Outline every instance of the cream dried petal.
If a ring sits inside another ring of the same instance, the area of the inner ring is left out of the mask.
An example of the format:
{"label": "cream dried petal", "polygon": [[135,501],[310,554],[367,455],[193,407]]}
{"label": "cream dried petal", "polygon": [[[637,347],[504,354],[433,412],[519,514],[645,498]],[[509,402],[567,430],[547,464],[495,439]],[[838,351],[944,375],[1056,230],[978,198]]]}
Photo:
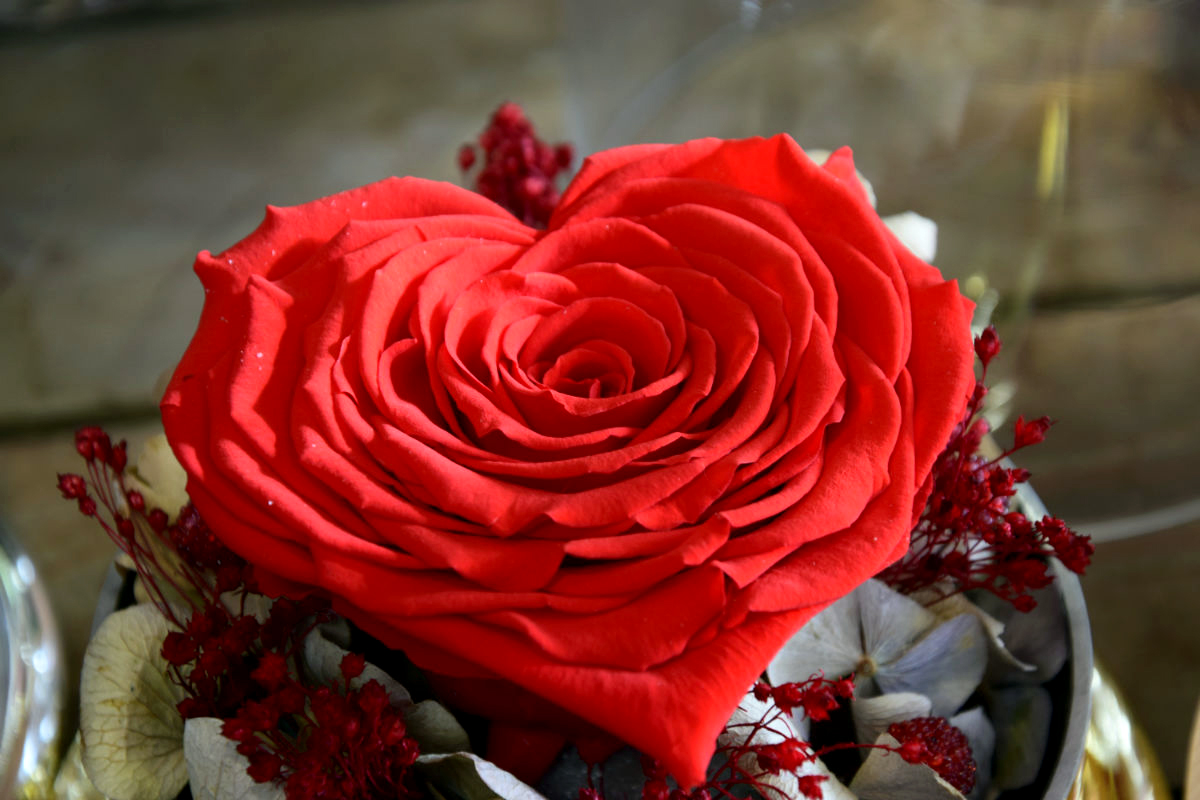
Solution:
{"label": "cream dried petal", "polygon": [[998,681],[1013,682],[1031,685],[1044,683],[1056,675],[1063,667],[1069,655],[1069,643],[1070,639],[1063,601],[1056,583],[1046,589],[1033,592],[1038,605],[1028,613],[1018,612],[1006,604],[1005,633],[1003,638],[1007,649],[1018,659],[1034,665],[1035,670],[1022,673],[1015,670],[999,671],[989,677]]}
{"label": "cream dried petal", "polygon": [[[723,730],[718,737],[718,747],[737,746],[747,743],[754,744],[777,744],[789,738],[796,738],[798,734],[790,719],[773,702],[759,700],[752,692],[748,692],[741,701]],[[767,724],[760,724],[763,720],[767,720]]]}
{"label": "cream dried petal", "polygon": [[991,784],[991,768],[995,747],[996,734],[991,722],[981,707],[976,707],[951,717],[949,722],[966,736],[976,765],[976,780],[974,788],[968,795],[969,800],[977,800],[985,796]]}
{"label": "cream dried petal", "polygon": [[54,780],[52,797],[58,800],[108,800],[94,786],[87,775],[82,762],[79,734],[77,732],[61,762]]}
{"label": "cream dried petal", "polygon": [[249,759],[237,751],[237,743],[221,734],[222,720],[215,718],[193,718],[186,722],[184,730],[184,749],[191,794],[194,800],[285,800],[284,787],[273,782],[257,783],[248,773]]}
{"label": "cream dried petal", "polygon": [[439,793],[446,797],[456,797],[462,800],[493,800],[498,797],[504,800],[546,800],[541,794],[509,773],[493,764],[471,753],[419,755],[416,764],[417,768]]}
{"label": "cream dried petal", "polygon": [[[908,763],[897,754],[884,750],[872,749],[848,787],[861,800],[963,800],[963,795],[927,765]],[[898,748],[900,742],[885,733],[876,739],[876,743]]]}
{"label": "cream dried petal", "polygon": [[932,262],[936,256],[938,227],[934,221],[912,211],[908,211],[882,218],[884,225],[918,258],[926,262]]}
{"label": "cream dried petal", "polygon": [[176,520],[179,511],[190,501],[186,491],[187,476],[170,447],[164,434],[159,434],[148,438],[134,463],[126,472],[127,488],[138,490],[144,498],[148,507],[159,508],[166,512],[171,521]]}
{"label": "cream dried petal", "polygon": [[250,615],[260,624],[265,624],[269,618],[274,600],[262,594],[240,590],[222,593],[220,596],[221,602],[230,613],[235,615],[246,614]]}
{"label": "cream dried petal", "polygon": [[878,665],[896,660],[937,623],[936,616],[917,603],[878,580],[870,579],[855,591],[861,610],[861,619],[864,652]]}
{"label": "cream dried petal", "polygon": [[1049,693],[1041,687],[1014,687],[993,691],[989,705],[990,716],[996,732],[996,748],[994,786],[1000,790],[1016,789],[1028,785],[1036,778],[1045,754],[1048,740],[1052,709],[1052,702]]}
{"label": "cream dried petal", "polygon": [[930,715],[932,704],[929,698],[915,692],[897,692],[854,701],[852,705],[852,715],[855,728],[856,741],[860,743],[872,743],[894,723]]}
{"label": "cream dried petal", "polygon": [[[309,633],[304,642],[303,655],[305,671],[315,683],[339,687],[344,684],[344,679],[340,666],[344,657],[349,654],[349,651],[330,641],[319,627]],[[405,688],[387,673],[375,665],[367,663],[359,676],[350,681],[350,687],[355,689],[360,688],[372,679],[378,681],[387,692],[391,705],[397,707],[406,707],[412,704],[411,696]]]}
{"label": "cream dried petal", "polygon": [[138,605],[108,615],[92,638],[85,653],[81,683],[80,733],[85,771],[97,789],[114,800],[172,800],[188,781],[183,748],[183,723],[175,707],[184,697],[183,691],[167,677],[168,665],[161,655],[162,644],[171,627],[154,606]]}
{"label": "cream dried petal", "polygon": [[842,598],[815,616],[783,646],[768,666],[767,675],[773,685],[791,682],[801,682],[819,674],[832,678],[848,674],[856,669],[864,654],[861,635],[859,596],[857,591]]}
{"label": "cream dried petal", "polygon": [[981,623],[971,614],[963,614],[936,627],[894,662],[880,664],[875,679],[883,692],[918,692],[932,700],[932,715],[947,717],[957,712],[966,700],[980,685],[986,668],[988,651]]}

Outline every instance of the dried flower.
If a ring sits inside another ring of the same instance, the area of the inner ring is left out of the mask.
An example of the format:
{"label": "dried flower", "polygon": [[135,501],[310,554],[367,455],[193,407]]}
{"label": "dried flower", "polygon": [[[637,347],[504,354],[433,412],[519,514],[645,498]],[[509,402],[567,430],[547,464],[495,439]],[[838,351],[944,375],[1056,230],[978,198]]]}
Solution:
{"label": "dried flower", "polygon": [[396,798],[415,794],[410,771],[420,749],[408,735],[402,710],[392,705],[388,692],[377,679],[351,686],[367,667],[362,655],[347,653],[341,659],[338,691],[325,685],[311,686],[300,680],[296,660],[309,632],[327,615],[328,602],[314,594],[299,601],[280,598],[261,620],[250,610],[251,585],[245,563],[219,542],[193,507],[184,507],[174,524],[168,524],[166,510],[147,507],[143,493],[126,485],[126,443],[114,444],[100,428],[85,428],[76,435],[76,449],[87,463],[88,476],[59,475],[58,486],[65,499],[77,500],[84,515],[96,519],[114,542],[130,557],[155,606],[169,625],[161,634],[159,649],[168,679],[184,693],[175,707],[183,720],[213,717],[224,720],[221,731],[248,760],[247,772],[255,782],[282,781],[289,798]]}
{"label": "dried flower", "polygon": [[[478,192],[507,209],[528,225],[544,228],[559,200],[555,180],[559,173],[570,165],[574,156],[571,146],[564,143],[552,147],[538,138],[532,124],[518,105],[510,102],[502,104],[493,114],[488,126],[479,137],[479,146],[484,158],[483,167],[475,178],[475,187]],[[463,145],[458,152],[458,167],[466,174],[477,162],[477,151],[472,145]]]}
{"label": "dried flower", "polygon": [[1006,466],[1004,459],[1021,449],[1042,442],[1052,422],[1046,416],[1028,422],[1021,416],[1014,423],[1014,444],[994,459],[979,455],[980,444],[990,430],[980,414],[987,390],[984,384],[988,366],[1000,350],[1000,340],[990,326],[975,340],[975,352],[983,367],[963,419],[934,465],[931,491],[913,535],[911,550],[903,559],[880,574],[880,578],[907,595],[937,587],[936,597],[983,588],[1026,612],[1037,604],[1030,592],[1047,586],[1052,580],[1045,558],[1054,554],[1068,569],[1082,574],[1095,551],[1089,539],[1072,531],[1061,520],[1049,516],[1035,522],[1009,507],[1017,486],[1031,477],[1027,470]]}

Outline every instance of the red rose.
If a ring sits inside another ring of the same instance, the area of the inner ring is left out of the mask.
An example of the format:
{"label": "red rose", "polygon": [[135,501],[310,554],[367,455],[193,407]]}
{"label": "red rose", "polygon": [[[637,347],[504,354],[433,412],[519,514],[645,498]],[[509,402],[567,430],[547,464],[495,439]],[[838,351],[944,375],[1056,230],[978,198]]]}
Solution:
{"label": "red rose", "polygon": [[718,731],[779,646],[814,614],[904,552],[923,482],[965,404],[972,380],[967,301],[933,268],[915,258],[886,230],[862,193],[847,150],[818,167],[786,135],[779,138],[620,148],[593,156],[567,190],[546,231],[532,230],[478,195],[448,184],[395,178],[294,208],[271,209],[259,230],[218,257],[202,252],[195,266],[208,294],[199,328],[161,404],[170,442],[188,472],[190,496],[222,540],[257,566],[271,587],[320,588],[352,619],[436,674],[509,681],[659,759],[686,785],[701,780]]}

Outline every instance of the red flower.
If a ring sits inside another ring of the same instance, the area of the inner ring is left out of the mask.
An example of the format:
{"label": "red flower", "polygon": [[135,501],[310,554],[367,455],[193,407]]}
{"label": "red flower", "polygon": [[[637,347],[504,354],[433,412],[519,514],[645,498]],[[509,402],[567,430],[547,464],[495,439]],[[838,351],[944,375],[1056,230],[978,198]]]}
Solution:
{"label": "red flower", "polygon": [[[294,208],[272,209],[258,231],[220,256],[201,253],[196,266],[208,294],[199,328],[162,401],[168,437],[189,475],[189,493],[218,538],[256,566],[262,587],[277,591],[319,588],[356,622],[433,673],[512,683],[660,759],[687,786],[701,780],[718,731],[773,653],[803,622],[904,552],[922,487],[973,386],[967,304],[936,270],[916,259],[888,233],[864,197],[847,150],[818,167],[785,135],[773,139],[628,147],[593,156],[565,193],[545,232],[532,230],[480,196],[446,184],[396,178]],[[553,719],[522,706],[522,721]],[[491,700],[529,697],[490,690]]]}

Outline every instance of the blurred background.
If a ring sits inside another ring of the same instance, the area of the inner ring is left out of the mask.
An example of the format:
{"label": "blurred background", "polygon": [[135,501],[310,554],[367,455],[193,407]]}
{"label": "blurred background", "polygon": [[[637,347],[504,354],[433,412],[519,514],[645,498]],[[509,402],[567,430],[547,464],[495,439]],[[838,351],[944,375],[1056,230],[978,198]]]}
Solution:
{"label": "blurred background", "polygon": [[186,347],[203,298],[189,267],[196,250],[226,248],[258,224],[265,204],[290,205],[398,173],[457,181],[456,149],[476,137],[498,102],[520,101],[547,141],[572,140],[580,154],[629,142],[788,132],[808,148],[852,147],[886,214],[912,209],[939,222],[938,265],[991,311],[1007,347],[998,366],[1000,415],[1050,416],[1059,421],[1046,443],[1021,454],[1047,507],[1098,541],[1095,563],[1084,581],[1099,655],[1123,686],[1176,787],[1182,782],[1188,732],[1200,689],[1200,413],[1200,1],[1151,0],[408,0],[404,2],[305,2],[274,0],[0,0],[0,523],[25,547],[43,578],[65,642],[67,684],[73,687],[111,545],[54,491],[54,472],[78,469],[70,438],[80,424],[101,423],[137,444],[156,431],[156,386]]}

